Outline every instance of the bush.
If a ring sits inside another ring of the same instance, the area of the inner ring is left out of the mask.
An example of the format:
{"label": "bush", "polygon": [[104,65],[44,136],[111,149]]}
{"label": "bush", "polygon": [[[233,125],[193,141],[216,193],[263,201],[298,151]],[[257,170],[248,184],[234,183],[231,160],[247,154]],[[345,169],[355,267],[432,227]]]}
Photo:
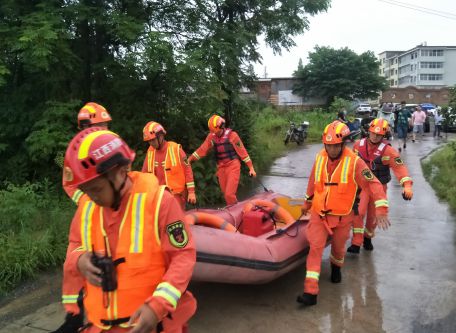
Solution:
{"label": "bush", "polygon": [[5,294],[26,279],[34,276],[42,270],[61,265],[65,257],[66,250],[68,229],[75,207],[68,198],[60,198],[50,190],[50,183],[45,182],[34,184],[26,184],[21,186],[7,184],[5,189],[0,191],[0,215],[2,219],[0,223],[0,245],[2,249],[0,253],[0,296]]}

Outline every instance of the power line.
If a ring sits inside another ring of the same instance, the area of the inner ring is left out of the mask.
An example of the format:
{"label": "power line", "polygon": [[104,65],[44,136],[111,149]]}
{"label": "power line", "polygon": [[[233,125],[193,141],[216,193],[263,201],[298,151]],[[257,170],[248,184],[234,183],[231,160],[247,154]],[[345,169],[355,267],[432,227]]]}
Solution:
{"label": "power line", "polygon": [[409,9],[428,14],[438,16],[452,20],[456,20],[456,14],[454,14],[447,12],[438,11],[431,9],[410,4],[402,3],[397,1],[391,0],[378,0],[378,1],[390,4],[396,6]]}

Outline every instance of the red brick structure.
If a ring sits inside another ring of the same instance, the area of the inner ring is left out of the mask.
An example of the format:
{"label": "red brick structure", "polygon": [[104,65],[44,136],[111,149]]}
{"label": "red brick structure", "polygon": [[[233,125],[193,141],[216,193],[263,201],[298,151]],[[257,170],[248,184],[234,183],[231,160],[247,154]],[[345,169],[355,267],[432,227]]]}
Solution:
{"label": "red brick structure", "polygon": [[448,87],[438,88],[433,89],[431,88],[418,88],[414,86],[410,86],[403,88],[390,88],[382,92],[381,96],[379,97],[380,103],[386,102],[399,103],[404,100],[408,104],[432,103],[433,104],[442,106],[448,104],[449,96],[449,91]]}

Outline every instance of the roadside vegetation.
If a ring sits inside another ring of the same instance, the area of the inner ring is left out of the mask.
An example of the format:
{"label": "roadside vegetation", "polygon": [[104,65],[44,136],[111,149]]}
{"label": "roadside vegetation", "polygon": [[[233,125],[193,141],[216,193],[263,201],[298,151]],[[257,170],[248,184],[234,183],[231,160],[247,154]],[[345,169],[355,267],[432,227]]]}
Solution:
{"label": "roadside vegetation", "polygon": [[422,163],[424,175],[434,189],[438,197],[443,200],[447,201],[452,211],[456,213],[456,142],[450,142],[448,145],[434,153],[431,157]]}

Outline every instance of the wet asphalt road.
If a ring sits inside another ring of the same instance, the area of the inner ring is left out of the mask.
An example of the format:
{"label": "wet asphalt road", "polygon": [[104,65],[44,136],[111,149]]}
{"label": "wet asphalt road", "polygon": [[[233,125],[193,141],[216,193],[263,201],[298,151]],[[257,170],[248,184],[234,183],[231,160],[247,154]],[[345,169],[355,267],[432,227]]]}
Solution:
{"label": "wet asphalt road", "polygon": [[[302,292],[305,267],[301,267],[270,284],[259,286],[236,286],[216,284],[192,284],[191,289],[199,300],[198,313],[190,324],[193,332],[255,332],[259,333],[296,332],[348,332],[352,333],[385,332],[411,332],[415,333],[440,332],[456,333],[456,219],[450,213],[446,204],[440,202],[422,175],[420,160],[438,146],[439,142],[428,135],[422,142],[410,143],[402,156],[409,169],[414,181],[414,199],[410,202],[403,201],[401,194],[401,188],[395,179],[390,183],[389,190],[391,228],[386,231],[378,231],[373,243],[375,248],[372,253],[361,250],[359,255],[348,254],[343,271],[343,280],[341,284],[332,284],[329,280],[329,249],[324,252],[320,282],[320,293],[317,306],[309,308],[300,308],[295,301],[296,295]],[[267,175],[261,176],[261,181],[267,188],[295,197],[303,197],[313,160],[321,145],[306,145],[293,151],[275,162]],[[262,187],[257,185],[256,192],[261,191]]]}
{"label": "wet asphalt road", "polygon": [[[439,201],[429,184],[424,179],[421,171],[420,160],[438,146],[439,141],[426,136],[422,142],[410,143],[402,156],[409,169],[414,180],[414,199],[410,202],[403,201],[400,187],[395,179],[390,183],[389,190],[391,228],[386,231],[379,231],[373,242],[375,249],[372,253],[361,250],[359,255],[348,254],[343,271],[342,284],[329,283],[329,256],[328,249],[324,252],[320,282],[320,293],[317,306],[301,309],[294,300],[302,291],[305,267],[301,267],[266,285],[249,286],[208,283],[192,283],[189,289],[195,294],[199,303],[198,312],[190,323],[191,333],[236,332],[242,333],[347,332],[352,333],[389,332],[411,332],[415,333],[440,332],[456,333],[456,219],[450,213],[446,204]],[[314,156],[322,145],[306,145],[292,150],[274,163],[268,174],[261,177],[261,182],[272,190],[295,197],[303,197]],[[29,315],[21,318],[0,330],[0,333],[21,332],[28,333],[49,332],[61,323],[63,313],[58,303],[52,303]],[[259,192],[263,188],[258,184],[251,192]],[[0,316],[6,310],[2,306]]]}

